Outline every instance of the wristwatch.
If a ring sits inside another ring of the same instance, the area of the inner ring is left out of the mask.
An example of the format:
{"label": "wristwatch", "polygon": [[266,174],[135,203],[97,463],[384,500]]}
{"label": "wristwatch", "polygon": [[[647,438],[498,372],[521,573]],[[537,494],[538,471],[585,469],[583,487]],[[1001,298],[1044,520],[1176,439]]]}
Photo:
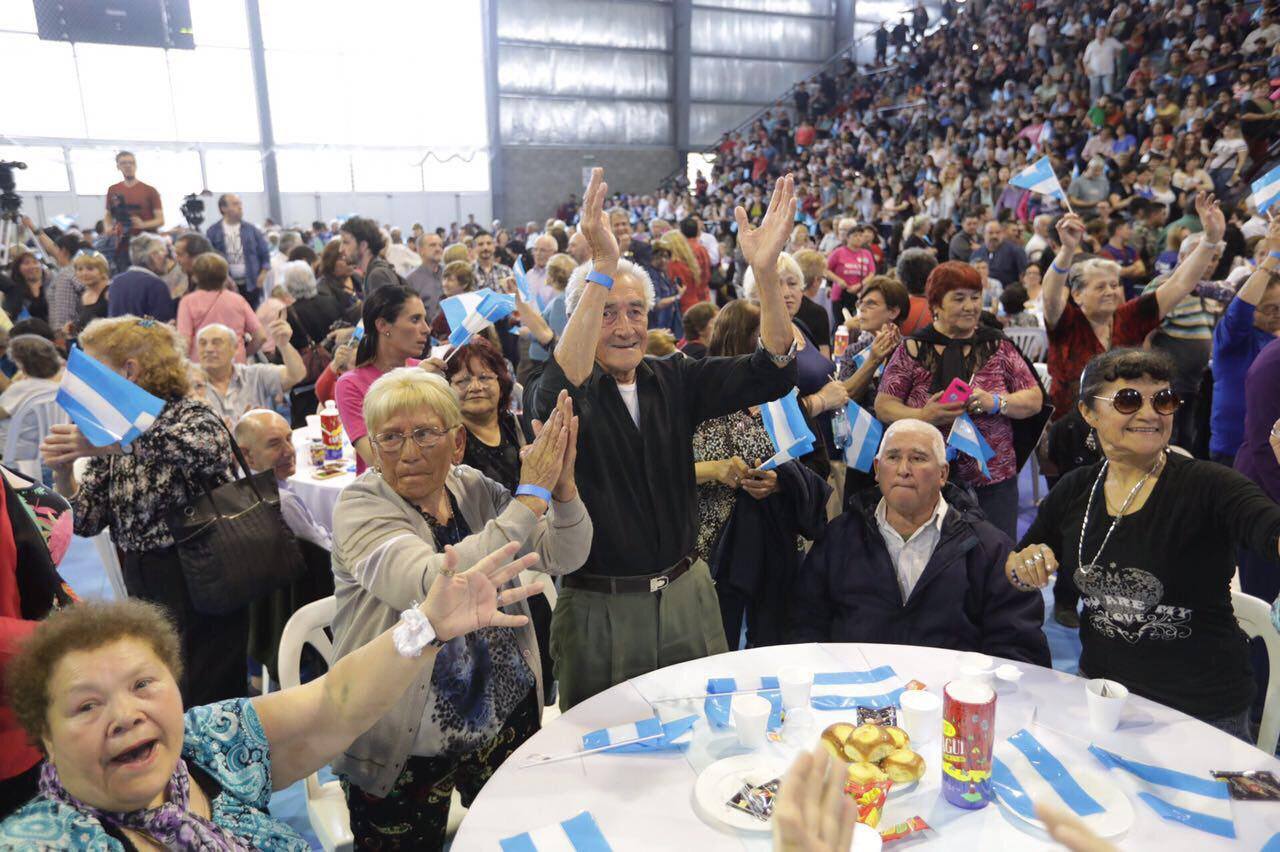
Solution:
{"label": "wristwatch", "polygon": [[775,366],[783,367],[789,364],[795,358],[798,348],[796,339],[793,337],[791,345],[787,352],[781,355],[777,355],[768,350],[765,346],[762,339],[758,341],[758,349],[766,353]]}

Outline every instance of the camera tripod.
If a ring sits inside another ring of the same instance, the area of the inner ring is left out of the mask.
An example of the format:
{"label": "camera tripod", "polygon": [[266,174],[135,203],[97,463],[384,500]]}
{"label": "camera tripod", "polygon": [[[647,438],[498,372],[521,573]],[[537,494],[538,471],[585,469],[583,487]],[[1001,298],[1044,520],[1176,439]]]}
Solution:
{"label": "camera tripod", "polygon": [[0,216],[0,266],[7,266],[12,258],[12,250],[14,246],[20,244],[23,227],[16,213],[3,212]]}

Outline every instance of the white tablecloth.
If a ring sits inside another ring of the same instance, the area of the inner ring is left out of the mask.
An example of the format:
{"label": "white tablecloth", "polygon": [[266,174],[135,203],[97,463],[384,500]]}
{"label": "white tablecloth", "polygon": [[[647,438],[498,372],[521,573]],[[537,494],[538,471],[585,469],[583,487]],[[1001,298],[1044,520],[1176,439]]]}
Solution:
{"label": "white tablecloth", "polygon": [[[297,459],[297,471],[288,481],[318,522],[331,532],[334,508],[344,487],[355,481],[356,473],[349,471],[338,476],[325,479],[316,479],[313,475],[316,469],[310,464],[309,443],[312,438],[320,438],[318,430],[312,432],[307,426],[293,430],[293,442]],[[344,464],[349,467],[354,465],[355,457],[353,447],[346,441],[344,433]]]}
{"label": "white tablecloth", "polygon": [[[732,730],[714,731],[701,719],[687,753],[601,754],[544,766],[517,768],[528,754],[557,754],[580,749],[583,733],[652,716],[648,699],[703,694],[708,676],[775,676],[783,666],[801,665],[819,672],[858,670],[889,664],[903,680],[920,679],[939,697],[946,682],[958,675],[958,652],[910,646],[814,644],[753,649],[675,665],[618,685],[564,713],[522,746],[493,776],[471,807],[451,848],[460,852],[498,849],[498,840],[590,810],[614,850],[769,850],[767,835],[743,835],[715,829],[696,814],[691,797],[698,772],[720,758],[743,753]],[[1025,726],[1066,765],[1106,771],[1086,749],[1090,742],[1140,761],[1202,775],[1216,769],[1280,769],[1280,761],[1218,730],[1168,708],[1134,696],[1129,699],[1119,731],[1096,737],[1090,733],[1082,679],[1059,672],[1019,663],[1026,674],[1012,692],[1002,684],[996,711],[997,742]],[[937,831],[932,840],[910,848],[993,850],[1053,848],[1045,834],[1015,818],[996,802],[979,811],[960,810],[940,796],[940,742],[924,755],[930,767],[916,790],[890,799],[881,823],[883,827],[919,814]],[[1233,849],[1257,850],[1280,829],[1280,803],[1231,802],[1238,839],[1226,840],[1164,820],[1130,793],[1135,821],[1127,833],[1115,839],[1123,849],[1200,850]],[[811,748],[825,725],[854,717],[853,711],[818,713]],[[664,718],[677,711],[701,713],[702,701],[662,704]],[[766,748],[789,761],[794,752],[773,743]]]}

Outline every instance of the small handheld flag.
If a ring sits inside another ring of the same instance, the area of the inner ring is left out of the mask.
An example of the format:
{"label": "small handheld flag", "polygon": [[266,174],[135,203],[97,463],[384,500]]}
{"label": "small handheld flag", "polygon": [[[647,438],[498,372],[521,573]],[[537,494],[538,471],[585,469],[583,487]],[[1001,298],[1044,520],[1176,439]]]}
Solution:
{"label": "small handheld flag", "polygon": [[[691,741],[693,724],[700,718],[696,714],[687,716],[664,723],[656,715],[636,722],[593,731],[583,735],[582,744],[585,750],[604,749],[611,752],[626,753],[680,749]],[[615,744],[613,748],[604,748]]]}
{"label": "small handheld flag", "polygon": [[953,423],[947,442],[948,446],[973,458],[978,463],[983,474],[988,479],[992,478],[987,463],[993,457],[995,453],[978,430],[968,414],[961,414]]}
{"label": "small handheld flag", "polygon": [[845,463],[862,472],[872,472],[873,462],[883,437],[884,427],[873,415],[851,400],[846,406],[846,414],[851,430],[851,441],[843,450]]}
{"label": "small handheld flag", "polygon": [[761,415],[764,426],[776,451],[775,455],[761,465],[761,469],[770,470],[786,462],[800,457],[812,451],[816,439],[807,424],[799,406],[797,389],[793,388],[786,396],[761,406]]}
{"label": "small handheld flag", "polygon": [[515,311],[514,297],[497,293],[487,287],[476,291],[459,294],[443,300],[440,304],[451,329],[448,343],[456,349],[467,344],[475,333],[479,332]]}
{"label": "small handheld flag", "polygon": [[513,267],[513,273],[517,287],[522,301],[529,303],[533,301],[526,276],[526,272],[523,262],[523,257],[518,257]]}
{"label": "small handheld flag", "polygon": [[55,400],[94,447],[102,447],[116,442],[125,447],[149,428],[162,411],[164,402],[106,367],[77,347],[73,347]]}
{"label": "small handheld flag", "polygon": [[350,341],[353,344],[358,344],[365,334],[365,330],[363,320],[361,319],[354,328]]}
{"label": "small handheld flag", "polygon": [[583,811],[570,819],[536,828],[498,841],[502,852],[589,852],[610,852],[611,848],[590,812]]}
{"label": "small handheld flag", "polygon": [[1280,198],[1280,164],[1251,184],[1252,194],[1251,198],[1259,214],[1265,214]]}
{"label": "small handheld flag", "polygon": [[1048,157],[1043,157],[1022,170],[1010,179],[1010,185],[1062,201],[1070,211],[1070,205]]}

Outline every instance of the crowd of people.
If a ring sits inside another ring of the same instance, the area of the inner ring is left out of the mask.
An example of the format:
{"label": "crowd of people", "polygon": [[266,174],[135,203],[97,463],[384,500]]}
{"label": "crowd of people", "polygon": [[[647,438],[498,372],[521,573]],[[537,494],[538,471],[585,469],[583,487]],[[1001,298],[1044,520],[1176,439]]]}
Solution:
{"label": "crowd of people", "polygon": [[[104,220],[91,230],[28,229],[3,281],[0,430],[32,400],[55,394],[72,345],[164,403],[153,424],[127,445],[94,446],[73,423],[18,437],[14,461],[37,459],[48,483],[6,477],[4,499],[40,502],[82,537],[110,528],[129,601],[79,604],[57,575],[55,537],[33,535],[22,513],[1,513],[0,562],[16,593],[0,600],[7,705],[0,706],[0,739],[21,743],[0,764],[0,844],[28,840],[51,825],[132,844],[303,842],[264,812],[269,793],[329,762],[340,777],[361,848],[439,848],[455,787],[465,802],[538,726],[546,703],[566,709],[640,673],[736,648],[794,642],[886,642],[969,650],[1049,666],[1043,588],[1054,583],[1054,619],[1081,634],[1080,668],[1248,740],[1260,669],[1232,614],[1230,580],[1269,602],[1280,593],[1280,219],[1256,210],[1247,182],[1275,163],[1280,31],[1273,4],[992,2],[928,32],[928,15],[876,34],[877,68],[831,67],[717,146],[711,171],[650,194],[610,193],[602,171],[542,225],[396,229],[359,216],[297,229],[249,223],[236,194],[221,195],[212,227],[165,232],[159,193],[139,180],[137,157],[122,151]],[[252,471],[275,472],[281,533],[298,539],[314,566],[307,580],[229,613],[208,611],[191,589],[169,514],[232,479],[240,450]],[[333,594],[335,667],[300,687],[249,699],[248,662],[272,666],[284,618],[304,602]],[[290,487],[297,468],[291,429],[331,402],[355,451],[357,475],[328,518],[317,516]],[[454,347],[443,300],[484,289],[512,296],[515,311]],[[761,407],[793,392],[813,449],[778,464]],[[1010,177],[1047,156],[1065,189],[1062,200],[1013,187]],[[1019,524],[1020,476],[1035,459],[1051,486],[1028,529]],[[854,460],[849,421],[865,415],[884,427],[871,467]],[[247,752],[271,756],[266,777],[235,763]]]}

